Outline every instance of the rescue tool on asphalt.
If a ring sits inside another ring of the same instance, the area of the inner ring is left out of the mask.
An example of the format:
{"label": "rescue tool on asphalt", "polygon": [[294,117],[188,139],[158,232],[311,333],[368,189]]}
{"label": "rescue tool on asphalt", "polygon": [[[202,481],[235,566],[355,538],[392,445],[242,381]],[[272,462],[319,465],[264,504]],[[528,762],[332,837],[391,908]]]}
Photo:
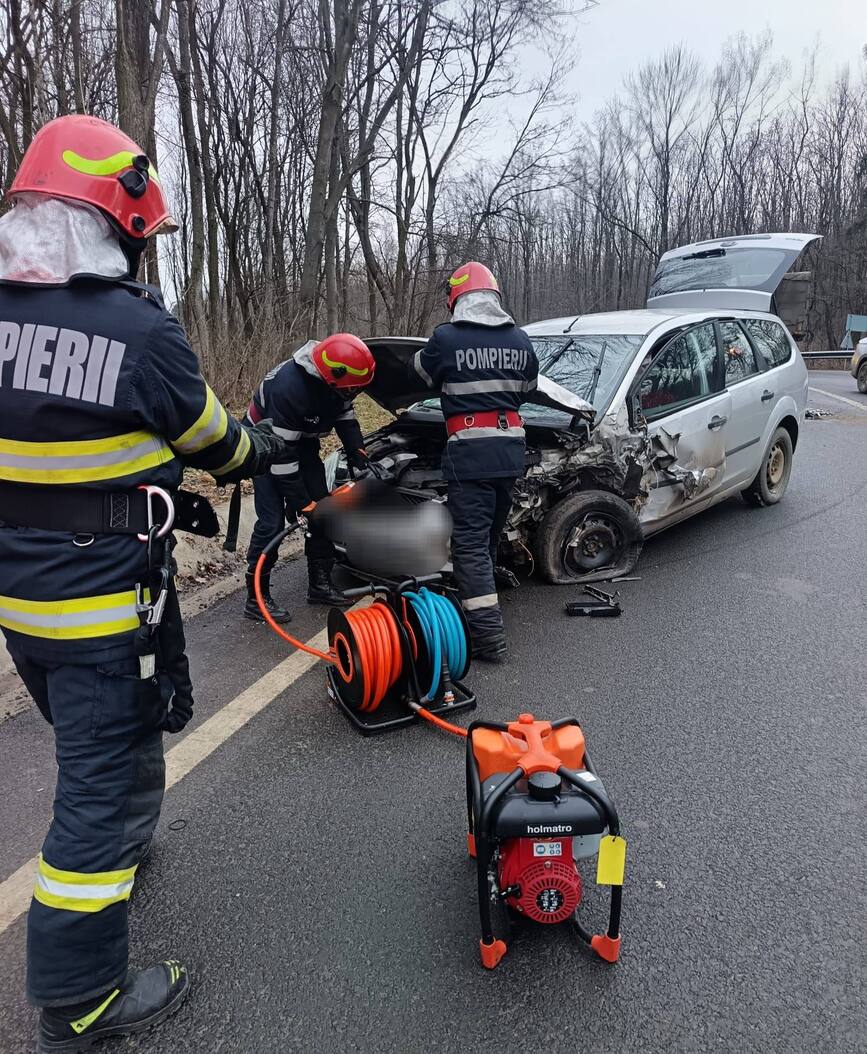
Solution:
{"label": "rescue tool on asphalt", "polygon": [[[549,924],[570,923],[581,941],[609,964],[617,961],[620,948],[620,915],[626,844],[620,833],[618,814],[588,756],[581,727],[573,717],[550,723],[524,713],[508,725],[476,720],[466,730],[446,718],[476,707],[476,696],[463,684],[473,658],[463,609],[436,573],[397,581],[354,569],[368,584],[344,591],[345,600],[373,597],[369,607],[345,611],[333,606],[327,618],[329,649],[323,653],[292,636],[272,618],[262,591],[262,569],[285,537],[307,525],[302,519],[278,533],[260,554],[254,574],[255,593],[263,619],[280,638],[327,663],[328,695],[362,735],[398,729],[420,718],[466,740],[466,780],[469,852],[476,862],[481,933],[480,954],[483,967],[493,970],[507,951],[507,942],[493,931],[492,906],[501,906],[510,918]],[[367,552],[367,563],[396,570],[390,535],[364,530],[365,513],[381,503],[383,491],[369,482],[346,487],[317,505],[320,531],[344,531],[351,516],[362,525],[358,535],[377,552]],[[585,892],[578,862],[597,856],[596,883],[611,886],[609,920],[604,934],[593,934],[576,916]],[[409,547],[409,559],[440,561],[443,554],[430,545]],[[412,517],[424,517],[424,506],[408,506],[404,517],[407,530]]]}

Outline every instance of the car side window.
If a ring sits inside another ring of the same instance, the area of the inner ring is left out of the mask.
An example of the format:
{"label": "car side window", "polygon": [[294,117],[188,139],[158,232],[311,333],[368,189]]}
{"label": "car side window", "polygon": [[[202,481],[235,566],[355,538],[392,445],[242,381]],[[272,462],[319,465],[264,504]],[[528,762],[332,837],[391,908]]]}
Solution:
{"label": "car side window", "polygon": [[783,326],[771,320],[749,319],[743,322],[753,342],[764,357],[770,368],[782,365],[790,360],[792,353],[791,343]]}
{"label": "car side window", "polygon": [[721,322],[719,326],[723,356],[726,387],[748,378],[759,372],[754,351],[746,336],[737,323],[731,322]]}
{"label": "car side window", "polygon": [[638,393],[642,414],[648,419],[659,417],[722,390],[717,367],[717,347],[714,326],[709,323],[691,329],[675,338],[663,348],[639,383]]}

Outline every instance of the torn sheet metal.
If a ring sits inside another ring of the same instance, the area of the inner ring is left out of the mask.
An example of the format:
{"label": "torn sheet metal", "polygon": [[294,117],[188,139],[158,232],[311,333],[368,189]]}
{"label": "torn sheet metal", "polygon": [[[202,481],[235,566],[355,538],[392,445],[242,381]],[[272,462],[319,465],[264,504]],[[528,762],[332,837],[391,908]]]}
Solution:
{"label": "torn sheet metal", "polygon": [[677,508],[713,489],[723,478],[725,463],[724,441],[721,434],[709,431],[685,437],[682,433],[672,433],[661,427],[655,430],[651,440],[652,455],[644,481],[651,497],[642,511],[641,520],[651,522],[675,512]]}
{"label": "torn sheet metal", "polygon": [[590,435],[562,432],[555,434],[556,444],[528,450],[528,465],[524,478],[517,482],[513,498],[513,505],[507,524],[507,538],[513,538],[541,519],[560,496],[576,489],[601,488],[620,495],[632,502],[637,512],[647,499],[649,493],[643,483],[653,455],[645,426],[632,428],[624,405],[617,414],[604,417]]}

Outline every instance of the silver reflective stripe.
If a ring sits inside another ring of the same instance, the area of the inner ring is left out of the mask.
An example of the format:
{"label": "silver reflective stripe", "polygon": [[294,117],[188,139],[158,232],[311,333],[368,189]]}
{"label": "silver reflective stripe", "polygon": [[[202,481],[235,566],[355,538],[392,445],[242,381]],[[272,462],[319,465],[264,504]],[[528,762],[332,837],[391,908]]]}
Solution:
{"label": "silver reflective stripe", "polygon": [[422,365],[422,350],[419,350],[414,357],[414,367],[416,371],[428,387],[434,387],[434,383],[431,377],[427,372]]}
{"label": "silver reflective stripe", "polygon": [[442,394],[459,395],[468,395],[498,392],[514,392],[521,393],[530,390],[531,382],[525,379],[494,379],[457,382],[450,382],[442,385]]}
{"label": "silver reflective stripe", "polygon": [[275,475],[288,475],[296,473],[299,471],[299,462],[295,462],[271,465],[270,472]]}
{"label": "silver reflective stripe", "polygon": [[[83,468],[95,468],[129,462],[156,451],[169,450],[168,445],[154,437],[141,443],[119,449],[86,455],[58,456],[10,454],[0,452],[0,467],[34,469],[44,471]],[[165,460],[171,460],[173,455],[169,454]],[[75,445],[70,443],[70,449]]]}
{"label": "silver reflective stripe", "polygon": [[134,879],[112,884],[81,884],[63,883],[47,877],[40,872],[37,872],[36,883],[38,887],[56,896],[70,898],[78,900],[110,900],[124,897],[132,890]]}
{"label": "silver reflective stripe", "polygon": [[[206,401],[212,401],[211,413],[203,427],[193,425],[192,434],[186,439],[183,435],[172,444],[181,452],[194,453],[203,449],[219,438],[225,433],[224,420],[224,410],[222,405],[210,389],[206,389]],[[188,431],[185,435],[190,435]]]}
{"label": "silver reflective stripe", "polygon": [[467,598],[462,601],[462,605],[465,610],[470,611],[498,606],[498,597],[497,593],[482,596]]}
{"label": "silver reflective stripe", "polygon": [[516,426],[505,429],[483,426],[485,427],[472,427],[461,429],[449,436],[448,442],[477,438],[512,438],[525,439],[525,431],[523,427]]}
{"label": "silver reflective stripe", "polygon": [[302,437],[303,433],[299,431],[282,428],[275,425],[272,430],[279,436],[290,441],[295,441]]}
{"label": "silver reflective stripe", "polygon": [[0,621],[4,620],[34,627],[49,628],[60,628],[74,626],[85,626],[137,618],[135,602],[125,605],[88,611],[42,614],[3,606],[0,602]]}

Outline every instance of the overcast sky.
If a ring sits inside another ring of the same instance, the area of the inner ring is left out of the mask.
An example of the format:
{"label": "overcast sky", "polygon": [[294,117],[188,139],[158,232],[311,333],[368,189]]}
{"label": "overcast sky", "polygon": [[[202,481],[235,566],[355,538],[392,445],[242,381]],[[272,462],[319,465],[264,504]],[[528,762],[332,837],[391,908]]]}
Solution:
{"label": "overcast sky", "polygon": [[830,80],[837,68],[848,63],[855,73],[861,61],[861,49],[867,42],[867,0],[600,0],[599,6],[582,16],[577,35],[579,62],[564,86],[578,97],[578,116],[585,121],[619,88],[624,74],[664,51],[667,46],[683,42],[710,66],[717,59],[722,41],[742,30],[751,36],[772,29],[777,57],[787,57],[795,70],[799,67],[803,53],[818,39],[821,45],[821,73]]}

